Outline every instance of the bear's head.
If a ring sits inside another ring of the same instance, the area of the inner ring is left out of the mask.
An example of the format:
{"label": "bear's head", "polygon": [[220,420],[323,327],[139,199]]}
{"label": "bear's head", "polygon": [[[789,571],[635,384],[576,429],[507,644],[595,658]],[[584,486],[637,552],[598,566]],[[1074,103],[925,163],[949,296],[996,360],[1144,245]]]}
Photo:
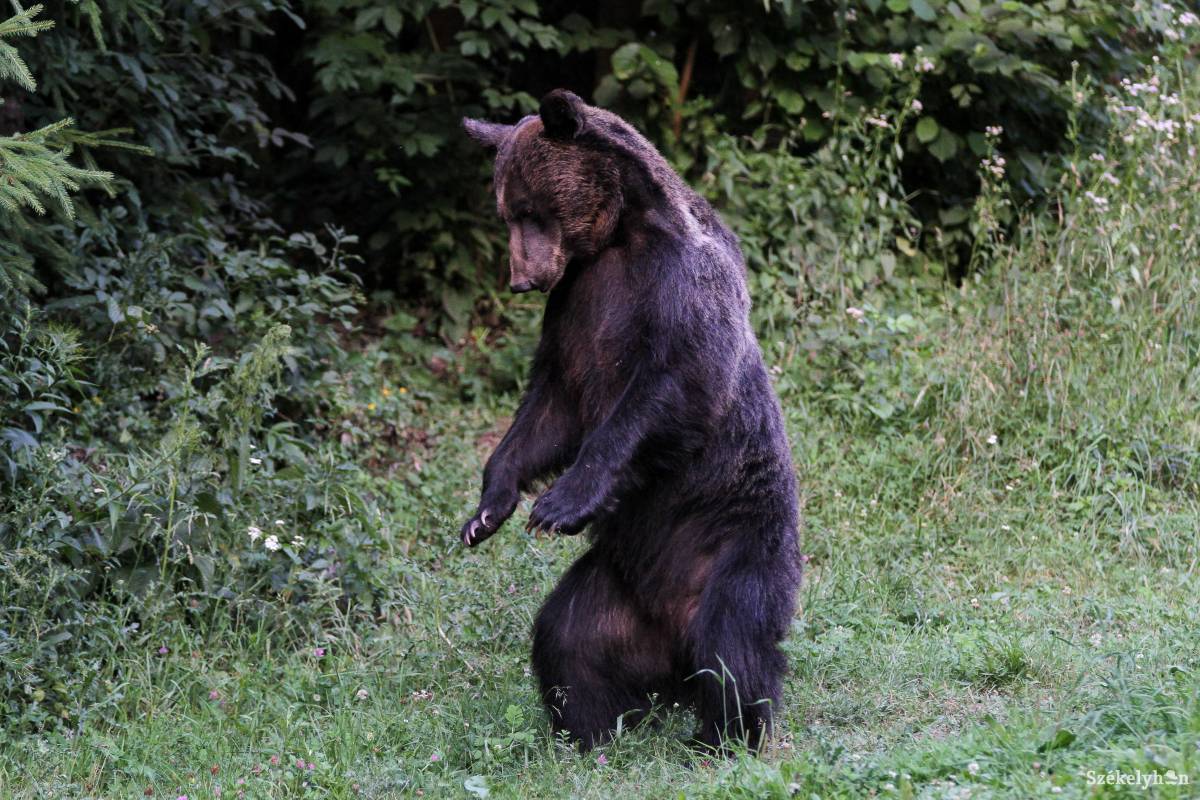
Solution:
{"label": "bear's head", "polygon": [[586,105],[577,95],[565,90],[554,90],[541,101],[539,112],[511,126],[464,118],[463,127],[477,141],[496,150],[494,180],[498,213],[509,228],[510,284],[514,293],[536,289],[548,293],[561,279],[572,259],[593,257],[610,244],[623,208],[619,161],[601,139],[589,134],[589,122],[606,113]]}

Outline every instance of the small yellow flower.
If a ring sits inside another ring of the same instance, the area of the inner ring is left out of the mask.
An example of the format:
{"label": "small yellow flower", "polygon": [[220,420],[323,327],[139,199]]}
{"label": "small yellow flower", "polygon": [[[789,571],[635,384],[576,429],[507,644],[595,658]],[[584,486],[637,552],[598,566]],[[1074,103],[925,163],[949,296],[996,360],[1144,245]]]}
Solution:
{"label": "small yellow flower", "polygon": [[382,387],[382,393],[384,397],[390,397],[392,392],[391,392],[390,388],[386,387]]}
{"label": "small yellow flower", "polygon": [[367,408],[369,411],[373,411],[376,409],[376,405],[374,402],[370,402],[369,404],[368,402]]}
{"label": "small yellow flower", "polygon": [[399,387],[399,389],[398,390],[400,394],[406,394],[408,390],[407,389],[406,387]]}
{"label": "small yellow flower", "polygon": [[80,407],[76,405],[77,406],[73,406],[73,409],[72,409],[74,413],[79,413],[80,411]]}

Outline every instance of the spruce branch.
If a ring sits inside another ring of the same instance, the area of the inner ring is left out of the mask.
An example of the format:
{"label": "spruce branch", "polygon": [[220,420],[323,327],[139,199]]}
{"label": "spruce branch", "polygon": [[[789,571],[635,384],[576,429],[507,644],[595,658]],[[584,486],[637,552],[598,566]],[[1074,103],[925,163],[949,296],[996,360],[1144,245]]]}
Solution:
{"label": "spruce branch", "polygon": [[73,147],[61,137],[73,124],[73,120],[65,119],[31,132],[0,138],[0,206],[14,214],[24,206],[42,215],[47,211],[41,199],[43,195],[57,202],[69,218],[75,215],[70,193],[78,190],[82,184],[106,184],[114,177],[109,172],[78,167],[68,161]]}
{"label": "spruce branch", "polygon": [[15,47],[5,41],[9,38],[22,37],[33,37],[54,27],[54,22],[47,20],[40,21],[33,19],[44,9],[40,3],[24,10],[19,9],[14,16],[0,22],[0,81],[14,81],[30,92],[36,91],[37,83],[24,61]]}
{"label": "spruce branch", "polygon": [[[126,131],[116,130],[88,133],[75,130],[73,120],[67,118],[32,131],[0,137],[0,208],[14,216],[25,209],[45,215],[47,203],[57,204],[70,219],[75,215],[70,194],[89,184],[110,188],[112,173],[94,168],[94,163],[85,157],[86,167],[71,164],[70,157],[77,147],[116,146],[143,152],[149,149],[121,142],[113,137]],[[18,2],[13,3],[16,14],[0,22],[0,80],[12,80],[31,92],[36,89],[36,82],[17,50],[5,40],[16,37],[32,37],[53,27],[53,22],[35,19],[44,7],[40,3],[23,10]]]}

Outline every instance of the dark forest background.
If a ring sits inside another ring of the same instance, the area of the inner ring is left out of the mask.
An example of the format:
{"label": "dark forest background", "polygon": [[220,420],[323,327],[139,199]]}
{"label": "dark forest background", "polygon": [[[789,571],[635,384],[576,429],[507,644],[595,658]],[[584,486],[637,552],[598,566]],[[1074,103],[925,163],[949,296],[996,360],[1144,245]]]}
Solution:
{"label": "dark forest background", "polygon": [[[619,0],[612,2],[171,2],[121,0],[104,4],[51,2],[40,15],[58,27],[20,47],[40,85],[35,93],[7,86],[0,133],[14,133],[72,117],[82,133],[122,129],[119,139],[142,149],[81,147],[79,156],[118,176],[112,197],[88,193],[74,222],[57,215],[4,217],[5,259],[32,266],[38,282],[53,286],[97,253],[140,250],[148,236],[170,250],[245,245],[264,235],[338,228],[358,238],[356,274],[426,312],[428,325],[453,341],[461,338],[474,315],[502,311],[503,239],[486,190],[489,161],[459,132],[462,115],[510,121],[534,110],[541,94],[560,85],[625,116],[646,132],[690,180],[716,202],[742,236],[754,271],[788,281],[796,258],[846,217],[844,186],[777,183],[776,176],[805,171],[795,161],[841,144],[838,132],[876,114],[898,124],[889,138],[859,138],[852,147],[883,151],[853,154],[898,181],[886,190],[905,207],[866,209],[889,217],[878,252],[856,262],[849,277],[861,287],[901,273],[961,277],[970,269],[972,237],[969,223],[988,126],[998,126],[1015,198],[1036,201],[1059,173],[1075,81],[1109,81],[1129,71],[1155,31],[1125,3],[1067,0],[1029,3],[915,0],[852,3]],[[1103,109],[1086,106],[1077,122],[1084,133],[1103,125]],[[808,287],[787,286],[794,299],[825,288],[822,276],[807,275]],[[804,264],[808,273],[828,271],[828,265]]]}

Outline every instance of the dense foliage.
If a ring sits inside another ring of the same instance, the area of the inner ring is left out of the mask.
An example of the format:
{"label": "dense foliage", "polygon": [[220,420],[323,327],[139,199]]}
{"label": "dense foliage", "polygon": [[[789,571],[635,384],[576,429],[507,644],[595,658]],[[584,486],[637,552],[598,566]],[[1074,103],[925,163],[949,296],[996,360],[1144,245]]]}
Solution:
{"label": "dense foliage", "polygon": [[[162,628],[256,630],[305,642],[332,626],[392,619],[409,589],[408,562],[382,558],[429,533],[386,530],[386,521],[434,496],[425,454],[442,421],[428,412],[519,384],[521,328],[536,308],[503,296],[503,236],[486,191],[488,160],[458,133],[461,115],[514,119],[534,108],[541,92],[562,84],[633,119],[726,215],[745,243],[759,329],[771,362],[789,366],[780,390],[858,430],[877,432],[924,425],[965,389],[945,372],[913,370],[925,330],[911,314],[872,314],[900,294],[924,303],[955,280],[996,281],[1023,202],[1046,198],[1088,223],[1109,187],[1151,184],[1081,154],[1112,145],[1189,157],[1187,104],[1142,104],[1148,124],[1129,119],[1120,79],[1150,64],[1164,87],[1191,64],[1197,22],[1181,9],[1084,0],[981,4],[975,0],[831,2],[613,2],[580,12],[572,3],[335,0],[89,0],[29,6],[0,21],[0,494],[0,710],[13,729],[74,726],[121,703],[119,657],[143,651]],[[1113,267],[1104,302],[1144,302],[1151,275]]]}
{"label": "dense foliage", "polygon": [[[463,337],[475,312],[500,312],[503,240],[485,195],[486,165],[457,128],[463,114],[513,119],[533,109],[541,92],[562,84],[635,120],[726,212],[745,237],[754,270],[782,288],[791,282],[795,253],[806,252],[807,290],[884,281],[896,274],[962,274],[970,261],[970,222],[987,128],[997,125],[1017,196],[1041,196],[1060,164],[1075,74],[1107,80],[1130,68],[1144,45],[1176,24],[1169,12],[1095,0],[985,4],[976,0],[861,2],[614,2],[586,11],[564,2],[419,0],[402,4],[345,0],[172,2],[120,0],[99,13],[95,4],[51,3],[44,14],[60,27],[23,48],[42,90],[10,99],[0,126],[41,126],[71,114],[84,132],[130,129],[123,140],[151,147],[155,158],[81,148],[130,183],[121,195],[88,212],[106,216],[125,211],[107,230],[117,237],[148,228],[235,239],[257,230],[309,229],[332,223],[360,237],[370,283],[418,298],[432,310],[431,324],[453,342]],[[805,186],[808,191],[747,193],[760,175],[817,171],[841,158],[842,130],[867,122],[892,134],[852,146],[873,150],[863,161],[893,174],[882,188],[916,218],[874,204],[875,174],[848,195],[840,185]],[[828,242],[843,238],[844,218],[882,217],[879,252],[845,262]],[[69,230],[50,241],[34,235],[20,237],[26,251],[70,246]],[[765,212],[802,223],[760,230]],[[1082,109],[1088,131],[1105,115],[1101,106]]]}

